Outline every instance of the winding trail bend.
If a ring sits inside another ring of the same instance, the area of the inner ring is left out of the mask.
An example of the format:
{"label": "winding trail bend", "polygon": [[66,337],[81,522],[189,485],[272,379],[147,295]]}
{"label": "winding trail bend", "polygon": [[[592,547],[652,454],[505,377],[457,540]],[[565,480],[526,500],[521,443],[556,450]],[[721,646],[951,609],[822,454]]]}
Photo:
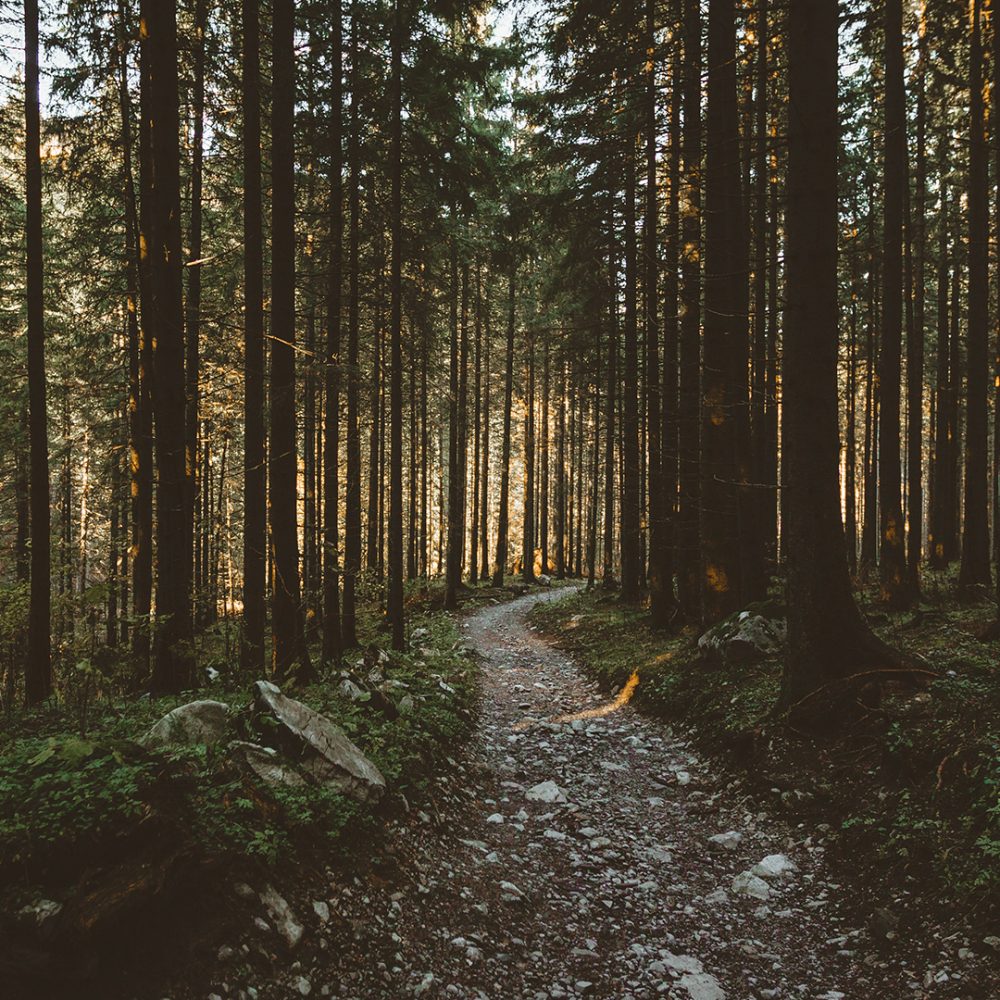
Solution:
{"label": "winding trail bend", "polygon": [[[440,779],[432,808],[408,815],[390,832],[392,874],[333,891],[332,908],[351,932],[327,954],[323,995],[363,998],[622,998],[668,997],[692,1000],[759,998],[881,998],[978,995],[924,984],[925,969],[909,971],[878,955],[866,934],[852,927],[838,905],[846,892],[830,880],[816,831],[793,830],[763,812],[733,779],[718,776],[666,727],[625,705],[606,715],[569,722],[545,721],[606,703],[573,662],[532,630],[525,616],[538,602],[558,599],[567,592],[556,589],[480,610],[463,620],[467,638],[484,662],[480,729],[452,772]],[[767,900],[733,893],[734,878],[774,853],[788,856],[796,871],[754,886]],[[566,801],[540,802],[530,789],[553,781]],[[708,838],[730,830],[742,835],[732,849],[714,847]]]}

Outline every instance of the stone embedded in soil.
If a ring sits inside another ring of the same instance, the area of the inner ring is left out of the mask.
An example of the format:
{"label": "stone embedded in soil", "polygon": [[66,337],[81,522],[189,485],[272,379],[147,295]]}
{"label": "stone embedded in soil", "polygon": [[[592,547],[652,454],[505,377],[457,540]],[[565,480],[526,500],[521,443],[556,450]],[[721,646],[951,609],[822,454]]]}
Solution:
{"label": "stone embedded in soil", "polygon": [[713,975],[702,972],[685,974],[681,977],[680,985],[687,990],[690,1000],[725,1000],[726,995],[718,981]]}
{"label": "stone embedded in soil", "polygon": [[709,838],[710,846],[714,849],[730,851],[735,850],[738,846],[742,839],[742,833],[735,831],[726,831],[728,832],[718,833]]}
{"label": "stone embedded in soil", "polygon": [[226,748],[227,755],[232,762],[245,771],[258,778],[271,787],[282,787],[291,788],[300,787],[306,784],[305,780],[292,764],[272,748],[242,741],[233,741]]}
{"label": "stone embedded in soil", "polygon": [[752,874],[766,878],[780,877],[798,871],[797,866],[786,856],[782,854],[773,854],[765,857],[752,868]]}
{"label": "stone embedded in soil", "polygon": [[268,886],[259,896],[274,923],[275,928],[285,941],[289,948],[294,949],[302,939],[304,932],[302,924],[298,921],[285,898],[272,887]]}
{"label": "stone embedded in soil", "polygon": [[319,784],[328,786],[360,801],[376,802],[385,794],[386,782],[380,771],[347,737],[343,730],[329,719],[302,703],[283,694],[277,686],[267,681],[257,681],[254,686],[256,711],[261,716],[277,722],[277,727],[267,722],[263,728],[277,743],[280,750],[298,761],[303,771]]}
{"label": "stone embedded in soil", "polygon": [[732,883],[732,891],[737,894],[765,901],[770,898],[770,889],[766,882],[751,871],[745,871],[736,876]]}
{"label": "stone embedded in soil", "polygon": [[528,800],[551,804],[560,803],[565,803],[569,800],[564,790],[551,780],[547,780],[530,787],[525,794]]}
{"label": "stone embedded in soil", "polygon": [[192,702],[176,707],[155,723],[141,741],[144,746],[199,745],[214,745],[223,739],[227,730],[229,706],[221,702],[207,699]]}

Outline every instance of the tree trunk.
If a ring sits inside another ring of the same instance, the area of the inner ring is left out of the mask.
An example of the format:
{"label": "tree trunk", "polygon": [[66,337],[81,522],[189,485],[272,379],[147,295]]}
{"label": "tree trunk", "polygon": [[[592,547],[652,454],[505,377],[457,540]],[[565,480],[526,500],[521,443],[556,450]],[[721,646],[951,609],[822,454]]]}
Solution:
{"label": "tree trunk", "polygon": [[30,463],[30,521],[31,561],[27,657],[25,663],[26,703],[33,705],[45,700],[52,691],[50,620],[51,597],[50,560],[50,487],[49,479],[45,351],[41,165],[40,158],[41,137],[39,95],[39,13],[37,0],[24,0],[25,71],[25,186],[27,265],[28,418]]}
{"label": "tree trunk", "polygon": [[273,13],[272,182],[272,250],[269,431],[268,460],[270,532],[273,567],[271,594],[272,643],[272,672],[277,682],[308,683],[313,674],[305,642],[300,591],[297,516],[297,466],[295,392],[295,171],[294,148],[295,68],[295,0],[275,0]]}
{"label": "tree trunk", "polygon": [[524,444],[524,457],[525,475],[522,560],[522,576],[526,583],[534,582],[535,519],[534,515],[536,462],[535,446],[535,330],[529,322],[526,338],[525,382],[526,390]]}
{"label": "tree trunk", "polygon": [[360,73],[358,65],[359,4],[354,0],[351,6],[350,66],[351,70],[350,129],[348,140],[349,180],[349,274],[347,392],[345,532],[345,560],[342,603],[342,644],[347,649],[357,645],[357,622],[356,609],[358,576],[361,570],[361,447],[359,421],[360,399],[359,340],[359,271],[360,189],[359,122]]}
{"label": "tree trunk", "polygon": [[878,375],[880,399],[878,463],[881,597],[891,608],[908,605],[901,498],[900,439],[900,369],[903,285],[902,229],[906,175],[906,136],[902,41],[902,0],[888,0],[885,6],[885,19],[884,184],[883,188],[884,232],[882,335]]}
{"label": "tree trunk", "polygon": [[646,0],[646,39],[647,55],[645,90],[645,150],[646,162],[645,209],[643,226],[645,269],[645,316],[648,482],[649,564],[650,610],[654,625],[665,626],[673,619],[675,601],[670,554],[671,541],[670,532],[671,519],[664,484],[664,458],[660,390],[659,333],[658,324],[659,268],[657,233],[658,200],[657,195],[657,102],[655,0]]}
{"label": "tree trunk", "polygon": [[604,523],[602,585],[604,589],[613,589],[616,584],[614,572],[615,482],[615,408],[617,388],[618,274],[617,247],[615,241],[615,220],[613,195],[608,220],[608,313],[609,327],[606,384],[606,411],[604,505]]}
{"label": "tree trunk", "polygon": [[[461,580],[462,544],[462,523],[464,512],[459,453],[461,444],[460,411],[459,280],[457,235],[452,234],[450,249],[450,328],[449,405],[448,497],[448,530],[445,608],[454,610],[457,606],[457,593]],[[452,209],[452,223],[458,224]]]}
{"label": "tree trunk", "polygon": [[501,447],[501,478],[498,508],[497,541],[496,556],[493,568],[493,586],[502,586],[508,558],[509,491],[511,439],[511,413],[512,407],[516,304],[516,284],[517,264],[512,243],[510,247],[511,257],[509,264],[508,289],[508,309],[505,366],[503,428]]}
{"label": "tree trunk", "polygon": [[394,650],[405,649],[403,593],[402,474],[402,298],[401,275],[402,250],[401,153],[401,87],[403,34],[401,0],[395,0],[393,15],[390,94],[391,106],[390,131],[391,211],[392,248],[391,265],[390,377],[390,452],[388,592],[387,609]]}
{"label": "tree trunk", "polygon": [[244,41],[242,66],[243,140],[244,290],[244,337],[245,341],[244,384],[245,391],[244,432],[243,622],[241,653],[241,668],[252,675],[262,675],[264,667],[264,636],[266,609],[266,465],[264,413],[264,320],[263,235],[261,200],[259,4],[251,0],[242,0]]}
{"label": "tree trunk", "polygon": [[986,386],[988,343],[988,210],[987,143],[983,105],[982,0],[972,0],[970,7],[971,26],[970,89],[970,138],[968,208],[969,228],[968,295],[964,511],[959,589],[968,596],[979,596],[980,587],[989,587],[991,579],[988,515],[987,468],[987,393]]}
{"label": "tree trunk", "polygon": [[330,11],[331,98],[329,129],[330,164],[329,169],[329,207],[330,244],[326,302],[327,320],[323,457],[323,641],[322,658],[326,664],[338,659],[343,649],[340,612],[339,495],[340,428],[340,402],[343,248],[342,121],[342,59],[343,37],[341,8],[338,1]]}
{"label": "tree trunk", "polygon": [[746,412],[746,248],[741,190],[735,50],[735,14],[732,0],[722,0],[709,6],[708,90],[706,144],[705,309],[703,342],[702,417],[702,539],[703,561],[702,597],[704,621],[713,622],[738,609],[749,591],[750,570],[744,544],[753,527],[743,521],[746,510],[738,483],[746,478],[740,459],[745,457],[743,435]]}
{"label": "tree trunk", "polygon": [[188,278],[185,329],[185,457],[187,477],[189,511],[186,515],[192,526],[192,554],[194,573],[192,589],[197,619],[201,620],[200,605],[200,536],[195,516],[198,493],[200,340],[201,288],[203,160],[205,93],[205,60],[206,0],[194,0],[194,73],[192,103],[193,127],[191,156],[189,254],[190,259],[186,268]]}
{"label": "tree trunk", "polygon": [[788,43],[790,108],[787,185],[786,246],[786,314],[783,365],[783,428],[784,480],[787,490],[783,508],[787,571],[788,639],[780,705],[793,714],[817,719],[829,706],[807,701],[828,683],[869,667],[889,654],[864,623],[852,597],[844,544],[840,505],[837,382],[838,311],[837,306],[838,141],[837,102],[837,4],[818,0],[788,7]]}
{"label": "tree trunk", "polygon": [[482,297],[480,265],[476,263],[475,296],[474,347],[474,383],[473,462],[472,514],[471,527],[470,562],[469,580],[473,587],[478,583],[480,477],[480,459],[482,404],[481,394],[482,386]]}
{"label": "tree trunk", "polygon": [[642,587],[642,573],[640,543],[641,515],[641,484],[639,428],[639,377],[637,311],[637,262],[635,201],[636,171],[635,136],[630,126],[626,126],[624,137],[625,146],[624,235],[625,278],[623,395],[622,402],[623,481],[621,495],[621,596],[624,601],[637,601]]}
{"label": "tree trunk", "polygon": [[925,292],[926,114],[925,75],[927,38],[923,7],[918,30],[918,63],[914,81],[917,89],[915,191],[912,218],[911,260],[913,324],[907,346],[907,515],[908,524],[907,571],[907,586],[912,600],[916,600],[920,592],[920,565],[923,549],[924,500],[923,487],[923,407]]}
{"label": "tree trunk", "polygon": [[150,308],[155,318],[152,353],[153,377],[153,409],[157,474],[156,567],[156,625],[151,689],[158,693],[176,693],[193,683],[191,598],[192,556],[190,479],[186,466],[183,277],[180,219],[179,140],[176,5],[170,0],[155,3],[145,0],[140,7],[148,30],[142,39],[142,56],[148,71],[144,116],[149,124],[149,170],[143,179],[144,195],[148,205],[148,231]]}
{"label": "tree trunk", "polygon": [[480,513],[480,530],[479,535],[481,548],[480,563],[480,580],[485,581],[489,579],[489,554],[488,550],[490,458],[491,392],[492,381],[491,362],[491,343],[492,335],[490,309],[491,301],[491,282],[487,284],[484,307],[485,356],[483,377],[484,385],[484,394],[482,410],[482,464]]}
{"label": "tree trunk", "polygon": [[701,111],[701,8],[699,0],[685,0],[683,12],[684,79],[682,100],[684,116],[682,148],[683,174],[681,204],[681,257],[678,449],[679,485],[678,548],[678,591],[681,606],[688,620],[701,620],[700,531],[699,527],[701,431],[700,419],[701,377],[701,166],[702,144]]}

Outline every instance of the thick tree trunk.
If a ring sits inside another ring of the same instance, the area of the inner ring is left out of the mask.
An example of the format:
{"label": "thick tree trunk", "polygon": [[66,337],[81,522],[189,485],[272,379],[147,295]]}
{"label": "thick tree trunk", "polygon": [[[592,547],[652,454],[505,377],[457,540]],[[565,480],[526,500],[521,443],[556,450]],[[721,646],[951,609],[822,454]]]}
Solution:
{"label": "thick tree trunk", "polygon": [[39,54],[39,13],[37,0],[24,0],[25,71],[25,185],[27,264],[28,416],[30,466],[30,523],[31,557],[27,657],[25,663],[26,703],[33,705],[45,700],[52,691],[50,620],[51,598],[50,533],[50,484],[49,479],[45,351],[41,165],[40,158]]}
{"label": "thick tree trunk", "polygon": [[987,393],[986,389],[988,341],[988,208],[987,145],[983,101],[982,0],[972,0],[970,7],[971,26],[970,87],[970,137],[968,206],[969,228],[968,295],[964,509],[959,589],[969,596],[979,596],[979,589],[991,584],[988,514],[987,471]]}
{"label": "thick tree trunk", "polygon": [[884,232],[882,335],[878,374],[880,399],[878,464],[880,549],[879,560],[882,599],[891,607],[899,608],[908,605],[901,496],[900,439],[900,370],[903,286],[903,249],[902,244],[904,189],[906,182],[906,134],[902,42],[902,0],[888,0],[885,6],[885,47],[884,184],[883,188]]}
{"label": "thick tree trunk", "polygon": [[194,0],[194,72],[192,102],[193,128],[191,154],[189,245],[189,260],[186,268],[188,279],[185,326],[185,456],[189,510],[186,515],[192,526],[192,554],[194,573],[192,584],[196,620],[201,620],[200,567],[200,532],[195,514],[198,495],[200,340],[201,290],[203,161],[205,94],[205,62],[206,0]]}
{"label": "thick tree trunk", "polygon": [[684,52],[683,109],[684,115],[682,153],[683,166],[681,224],[681,273],[678,448],[679,484],[678,551],[678,590],[680,603],[687,618],[696,621],[701,620],[700,519],[700,484],[701,426],[700,422],[701,376],[701,167],[702,145],[701,110],[701,8],[699,0],[685,0],[682,25]]}
{"label": "thick tree trunk", "polygon": [[735,12],[732,0],[720,0],[709,8],[706,154],[705,303],[702,392],[702,603],[704,621],[713,622],[738,609],[752,590],[748,543],[753,533],[751,511],[738,484],[747,479],[746,420],[746,239],[741,190],[735,50]]}
{"label": "thick tree trunk", "polygon": [[243,0],[243,22],[244,42],[242,68],[243,138],[244,303],[245,358],[244,363],[244,457],[243,614],[241,666],[244,671],[260,676],[264,667],[264,638],[266,607],[266,470],[264,407],[264,319],[263,236],[261,198],[259,4],[252,0]]}
{"label": "thick tree trunk", "polygon": [[405,649],[403,593],[402,472],[402,294],[401,267],[402,262],[401,139],[402,117],[401,86],[403,33],[401,0],[395,0],[393,18],[390,94],[390,146],[391,198],[390,214],[392,245],[391,264],[390,377],[389,518],[388,531],[389,539],[387,609],[394,650]]}
{"label": "thick tree trunk", "polygon": [[343,234],[342,133],[342,58],[343,38],[341,9],[338,2],[330,12],[331,100],[329,127],[329,207],[330,244],[326,302],[327,319],[323,456],[323,661],[329,663],[338,659],[342,651],[340,607],[339,500],[341,340],[342,320]]}
{"label": "thick tree trunk", "polygon": [[294,138],[295,77],[295,0],[275,0],[273,13],[272,182],[272,250],[269,431],[268,460],[270,535],[273,564],[271,595],[272,642],[272,671],[277,682],[308,683],[313,673],[305,642],[300,591],[297,516],[297,467],[295,389],[295,181]]}
{"label": "thick tree trunk", "polygon": [[[119,105],[122,129],[122,161],[124,189],[127,352],[129,371],[129,398],[128,417],[131,526],[132,617],[131,650],[135,675],[145,680],[150,668],[150,644],[149,619],[152,591],[152,411],[150,391],[151,367],[151,318],[145,312],[139,325],[140,274],[148,275],[148,254],[142,262],[139,251],[139,224],[132,155],[132,110],[128,79],[128,38],[126,30],[124,0],[120,0],[118,12],[119,46],[118,61]],[[143,293],[142,302],[148,306],[148,292]],[[148,142],[142,141],[143,150],[148,149]]]}
{"label": "thick tree trunk", "polygon": [[832,682],[886,660],[888,652],[870,632],[853,601],[845,552],[840,505],[837,385],[837,166],[838,144],[837,101],[837,5],[827,0],[805,0],[788,8],[788,42],[790,107],[786,231],[786,314],[783,365],[783,446],[786,495],[783,506],[788,600],[788,642],[780,705],[794,714],[819,718],[820,708],[813,696]]}
{"label": "thick tree trunk", "polygon": [[148,203],[148,231],[150,305],[156,324],[153,339],[153,408],[157,473],[156,570],[156,625],[151,686],[155,692],[178,692],[193,684],[191,597],[192,559],[190,476],[186,467],[183,278],[180,219],[179,142],[176,5],[170,0],[155,3],[146,0],[140,5],[147,29],[142,42],[142,57],[148,68],[147,103],[143,113],[149,124],[149,172],[143,179],[144,196]]}
{"label": "thick tree trunk", "polygon": [[617,248],[614,237],[615,229],[614,204],[612,200],[608,221],[609,246],[608,251],[608,346],[606,384],[606,426],[604,459],[605,467],[604,492],[604,516],[602,586],[607,590],[616,587],[614,571],[615,483],[615,409],[617,388],[618,318],[618,271]]}
{"label": "thick tree trunk", "polygon": [[342,605],[342,643],[346,649],[357,645],[357,618],[356,609],[358,576],[361,570],[361,447],[359,421],[360,405],[359,334],[359,268],[360,196],[359,109],[360,71],[358,66],[359,4],[354,0],[351,6],[350,64],[351,68],[350,130],[348,140],[349,180],[349,259],[347,389],[345,534],[345,558]]}
{"label": "thick tree trunk", "polygon": [[922,7],[918,29],[918,62],[915,80],[917,90],[915,191],[911,226],[912,326],[907,345],[907,585],[912,600],[916,600],[920,592],[920,566],[923,550],[924,504],[923,481],[923,409],[925,298],[926,110],[925,80],[926,52],[926,26]]}

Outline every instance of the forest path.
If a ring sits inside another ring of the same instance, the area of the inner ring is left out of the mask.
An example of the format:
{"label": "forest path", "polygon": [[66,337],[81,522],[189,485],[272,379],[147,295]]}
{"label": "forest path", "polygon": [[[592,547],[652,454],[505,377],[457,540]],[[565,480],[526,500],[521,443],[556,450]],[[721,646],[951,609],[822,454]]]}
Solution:
{"label": "forest path", "polygon": [[[567,592],[554,589],[476,611],[464,620],[466,636],[483,661],[482,711],[477,735],[453,773],[440,779],[434,809],[410,814],[389,832],[394,874],[345,891],[335,908],[353,930],[352,941],[337,944],[338,960],[317,973],[331,978],[323,994],[348,997],[565,998],[822,998],[921,997],[917,977],[863,952],[838,906],[839,889],[824,870],[821,846],[762,812],[734,780],[720,778],[666,727],[625,705],[603,716],[570,721],[548,721],[609,703],[568,658],[528,626],[525,615],[539,602],[559,599]],[[733,879],[772,854],[787,854],[797,870],[753,885],[767,900],[733,893]],[[740,832],[739,843],[729,849],[710,843],[711,835]],[[553,803],[534,787],[545,781],[559,786]]]}

